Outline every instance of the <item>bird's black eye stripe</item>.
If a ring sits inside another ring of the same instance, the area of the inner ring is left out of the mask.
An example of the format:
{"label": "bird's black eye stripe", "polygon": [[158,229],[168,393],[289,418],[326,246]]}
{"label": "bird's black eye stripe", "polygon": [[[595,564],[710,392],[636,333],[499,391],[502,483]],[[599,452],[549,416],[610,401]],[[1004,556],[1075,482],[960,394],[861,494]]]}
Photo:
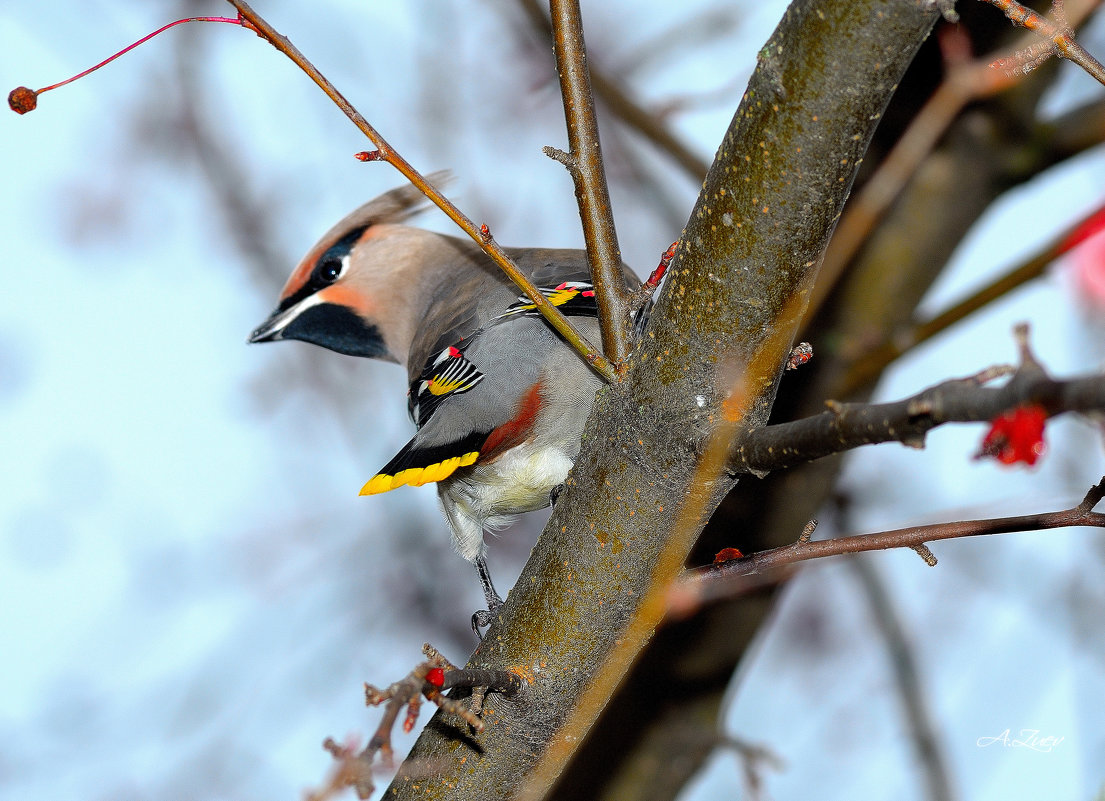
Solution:
{"label": "bird's black eye stripe", "polygon": [[312,287],[312,291],[317,291],[334,282],[341,273],[344,262],[368,226],[362,226],[350,231],[322,254],[311,274],[308,284]]}
{"label": "bird's black eye stripe", "polygon": [[306,283],[297,291],[285,298],[278,306],[278,311],[283,311],[333,283],[341,273],[343,262],[369,226],[362,226],[352,230],[324,252],[319,258]]}

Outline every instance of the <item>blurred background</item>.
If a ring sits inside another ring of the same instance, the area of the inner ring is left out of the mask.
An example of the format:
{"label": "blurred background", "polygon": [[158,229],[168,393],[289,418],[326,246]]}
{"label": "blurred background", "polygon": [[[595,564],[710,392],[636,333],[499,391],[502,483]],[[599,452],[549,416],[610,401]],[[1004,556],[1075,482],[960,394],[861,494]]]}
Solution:
{"label": "blurred background", "polygon": [[[385,164],[358,164],[351,155],[369,146],[353,127],[293,65],[250,33],[229,25],[181,25],[84,80],[42,97],[33,115],[0,114],[0,799],[292,798],[323,783],[331,759],[319,746],[374,731],[380,713],[363,708],[362,682],[384,685],[405,674],[425,640],[462,662],[474,645],[469,613],[482,603],[472,568],[451,552],[432,488],[358,499],[357,490],[410,437],[404,371],[300,344],[245,346],[294,264],[336,219],[401,178]],[[932,570],[909,551],[806,566],[799,577],[746,611],[738,672],[717,668],[723,688],[714,738],[680,779],[679,798],[1105,798],[1105,552],[1101,531],[1066,530],[940,543]],[[582,245],[570,177],[541,153],[542,145],[567,146],[550,47],[520,2],[256,3],[402,153],[424,172],[450,168],[453,198],[506,245]],[[583,2],[591,65],[685,145],[681,161],[616,113],[617,98],[607,94],[599,111],[623,256],[643,276],[654,266],[690,214],[702,175],[744,91],[755,57],[785,9],[785,2]],[[915,314],[929,317],[984,286],[1105,200],[1105,125],[1072,145],[1036,136],[1050,121],[1101,108],[1102,88],[1070,65],[1051,63],[1003,98],[969,103],[958,119],[963,131],[941,145],[987,177],[974,214],[943,205],[898,208],[911,224],[958,216],[947,232],[915,229],[880,273],[912,270],[912,251],[942,244]],[[935,431],[923,452],[890,444],[857,452],[803,495],[824,522],[818,536],[1072,507],[1103,473],[1101,428],[1069,416],[1048,424],[1048,453],[1033,470],[973,460],[984,426],[956,426]],[[1105,244],[1099,235],[1042,275],[898,360],[866,390],[881,400],[1016,359],[1012,325],[1029,320],[1038,357],[1056,376],[1102,368]],[[179,15],[233,15],[216,2],[0,1],[0,75],[5,92],[18,85],[47,86],[95,63]],[[935,43],[889,115],[873,165],[941,80]],[[755,550],[762,529],[739,509],[767,503],[768,483],[747,481],[712,530],[724,543]],[[529,514],[490,551],[502,590],[516,577],[545,518]],[[981,53],[1017,36],[994,9],[963,5],[963,32]],[[1007,730],[1063,739],[1049,750],[981,744]],[[1008,146],[1031,142],[1043,149],[1032,158],[1000,150],[981,134],[999,132]],[[1105,54],[1105,26],[1091,23],[1079,34],[1090,52]],[[890,306],[894,291],[870,290],[860,305]],[[781,759],[742,758],[740,744],[755,743]],[[786,379],[781,397],[804,398],[803,379]],[[840,344],[814,335],[815,362]],[[443,215],[426,211],[418,223],[450,231]],[[974,168],[950,173],[969,187]]]}

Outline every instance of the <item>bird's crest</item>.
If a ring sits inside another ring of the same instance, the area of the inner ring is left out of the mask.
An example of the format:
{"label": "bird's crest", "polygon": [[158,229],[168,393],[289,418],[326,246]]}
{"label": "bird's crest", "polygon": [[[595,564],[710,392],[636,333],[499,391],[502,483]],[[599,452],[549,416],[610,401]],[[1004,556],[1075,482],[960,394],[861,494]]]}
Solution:
{"label": "bird's crest", "polygon": [[[329,229],[302,259],[286,283],[281,297],[287,297],[305,285],[319,257],[342,239],[356,232],[358,240],[365,230],[379,224],[403,222],[427,206],[429,201],[421,191],[412,185],[404,185],[385,192],[354,210]],[[440,189],[452,180],[452,171],[444,170],[430,174],[427,179],[434,187]]]}

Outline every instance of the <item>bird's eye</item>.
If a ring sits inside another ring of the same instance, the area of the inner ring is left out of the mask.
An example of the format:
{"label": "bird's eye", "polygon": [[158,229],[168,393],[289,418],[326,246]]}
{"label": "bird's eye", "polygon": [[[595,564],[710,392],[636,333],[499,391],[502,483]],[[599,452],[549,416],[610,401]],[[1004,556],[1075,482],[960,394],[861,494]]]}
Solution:
{"label": "bird's eye", "polygon": [[316,274],[321,281],[328,284],[334,282],[341,274],[343,265],[340,259],[330,257],[321,262],[316,269]]}

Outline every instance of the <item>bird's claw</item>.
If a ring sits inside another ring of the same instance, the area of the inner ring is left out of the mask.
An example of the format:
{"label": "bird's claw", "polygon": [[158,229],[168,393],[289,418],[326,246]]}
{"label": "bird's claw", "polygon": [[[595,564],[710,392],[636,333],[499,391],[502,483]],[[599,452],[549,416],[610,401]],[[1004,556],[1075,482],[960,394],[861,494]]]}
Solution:
{"label": "bird's claw", "polygon": [[485,610],[479,610],[473,613],[471,619],[471,625],[473,631],[479,640],[483,641],[483,635],[482,630],[490,626],[503,604],[501,600],[496,597],[497,603],[489,603],[489,609]]}

